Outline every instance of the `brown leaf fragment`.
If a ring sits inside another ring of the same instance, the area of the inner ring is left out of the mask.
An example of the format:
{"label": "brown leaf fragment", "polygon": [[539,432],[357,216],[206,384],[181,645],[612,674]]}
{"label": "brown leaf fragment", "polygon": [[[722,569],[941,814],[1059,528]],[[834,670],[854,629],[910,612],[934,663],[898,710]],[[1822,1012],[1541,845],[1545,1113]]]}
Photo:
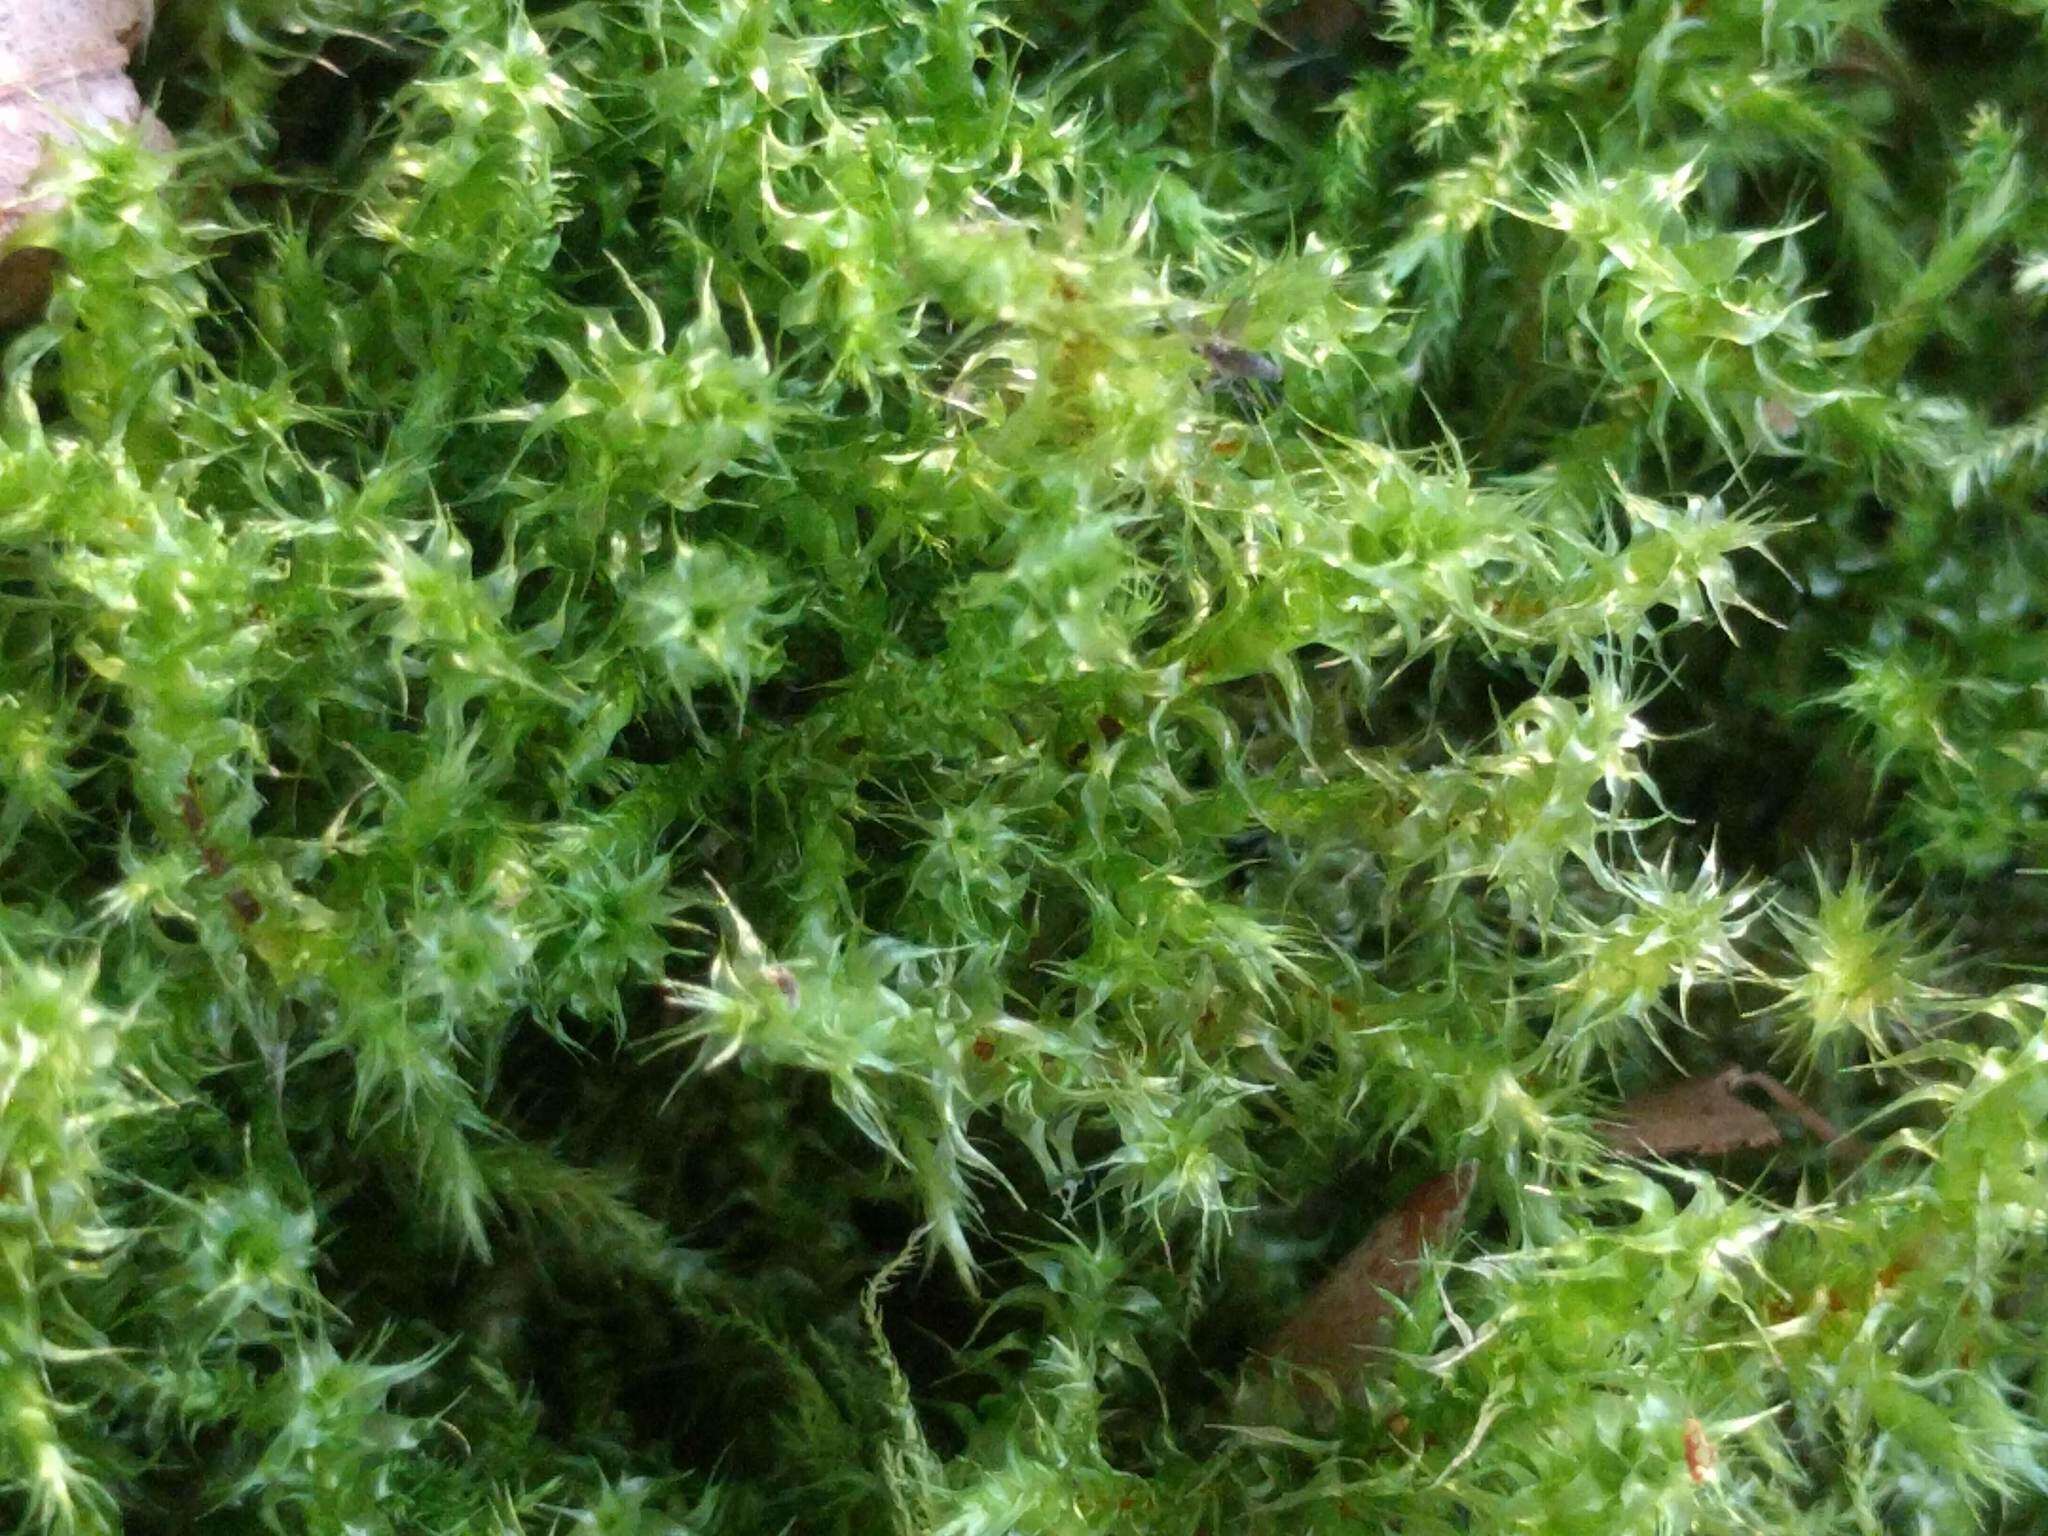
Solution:
{"label": "brown leaf fragment", "polygon": [[1767,1073],[1752,1072],[1744,1074],[1744,1081],[1762,1091],[1785,1112],[1797,1119],[1809,1133],[1824,1144],[1856,1145],[1855,1138],[1846,1136],[1825,1116],[1808,1104],[1785,1085]]}
{"label": "brown leaf fragment", "polygon": [[1371,20],[1371,8],[1360,0],[1299,0],[1294,6],[1277,9],[1273,23],[1275,32],[1298,50],[1333,50],[1343,47],[1366,29]]}
{"label": "brown leaf fragment", "polygon": [[1641,1156],[1719,1155],[1734,1151],[1770,1148],[1783,1143],[1785,1134],[1768,1114],[1738,1095],[1745,1086],[1760,1090],[1825,1144],[1837,1143],[1841,1136],[1831,1122],[1771,1075],[1731,1066],[1711,1076],[1687,1079],[1629,1100],[1615,1118],[1599,1127],[1610,1144],[1622,1154]]}
{"label": "brown leaf fragment", "polygon": [[1311,1410],[1325,1399],[1314,1381],[1301,1373],[1319,1373],[1350,1394],[1371,1378],[1400,1302],[1414,1290],[1425,1249],[1442,1248],[1459,1233],[1476,1179],[1477,1164],[1468,1162],[1426,1181],[1376,1224],[1257,1355],[1247,1373],[1247,1383],[1288,1378],[1298,1404]]}
{"label": "brown leaf fragment", "polygon": [[1772,1147],[1782,1142],[1782,1134],[1770,1117],[1735,1094],[1744,1074],[1732,1067],[1710,1077],[1692,1078],[1633,1098],[1623,1105],[1617,1119],[1600,1127],[1611,1144],[1624,1153],[1663,1157],[1692,1153],[1715,1154],[1741,1149]]}
{"label": "brown leaf fragment", "polygon": [[42,312],[53,290],[57,254],[49,249],[27,247],[0,255],[0,330],[27,322]]}

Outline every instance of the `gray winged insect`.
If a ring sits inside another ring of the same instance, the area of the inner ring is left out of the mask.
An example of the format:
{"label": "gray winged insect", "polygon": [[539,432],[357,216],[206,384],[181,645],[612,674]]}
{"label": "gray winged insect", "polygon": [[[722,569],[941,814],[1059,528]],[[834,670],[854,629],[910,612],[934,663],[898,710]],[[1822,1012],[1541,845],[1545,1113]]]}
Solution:
{"label": "gray winged insect", "polygon": [[1194,337],[1196,348],[1210,366],[1212,387],[1236,383],[1277,384],[1284,377],[1280,363],[1270,355],[1247,348],[1228,338],[1239,330],[1245,317],[1246,303],[1241,298],[1232,304],[1215,331],[1199,332]]}
{"label": "gray winged insect", "polygon": [[1243,345],[1238,338],[1246,307],[1244,300],[1238,299],[1215,326],[1194,323],[1183,326],[1186,337],[1208,367],[1203,387],[1229,403],[1232,413],[1245,418],[1258,418],[1278,403],[1284,373],[1280,361],[1272,355]]}

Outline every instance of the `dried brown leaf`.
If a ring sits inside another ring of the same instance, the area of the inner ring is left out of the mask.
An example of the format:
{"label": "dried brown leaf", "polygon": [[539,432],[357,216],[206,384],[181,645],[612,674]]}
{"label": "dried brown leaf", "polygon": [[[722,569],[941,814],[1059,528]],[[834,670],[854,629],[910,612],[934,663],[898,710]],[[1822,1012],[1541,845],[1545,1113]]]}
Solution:
{"label": "dried brown leaf", "polygon": [[[1469,1162],[1427,1181],[1377,1223],[1253,1359],[1242,1384],[1237,1407],[1257,1414],[1295,1406],[1312,1414],[1326,1404],[1319,1378],[1352,1395],[1371,1379],[1400,1304],[1414,1289],[1425,1250],[1445,1247],[1460,1231],[1476,1179],[1477,1165]],[[1855,1139],[1842,1137],[1830,1121],[1772,1075],[1732,1066],[1710,1076],[1688,1079],[1631,1099],[1600,1130],[1617,1152],[1643,1156],[1713,1155],[1779,1146],[1786,1136],[1770,1115],[1740,1096],[1743,1089],[1759,1090],[1824,1144],[1855,1150]],[[1276,1395],[1268,1390],[1278,1383],[1287,1389]]]}
{"label": "dried brown leaf", "polygon": [[10,327],[31,319],[43,309],[52,290],[56,265],[56,252],[36,247],[26,247],[0,255],[0,328]]}
{"label": "dried brown leaf", "polygon": [[1371,21],[1371,8],[1366,0],[1299,0],[1292,6],[1277,10],[1273,23],[1274,30],[1297,50],[1335,50],[1343,47],[1365,32]]}
{"label": "dried brown leaf", "polygon": [[1400,1302],[1414,1290],[1425,1249],[1442,1248],[1459,1233],[1476,1179],[1477,1164],[1467,1162],[1420,1185],[1403,1203],[1381,1219],[1258,1354],[1247,1378],[1252,1381],[1293,1378],[1294,1395],[1302,1406],[1313,1408],[1321,1399],[1314,1382],[1299,1373],[1319,1373],[1350,1393],[1371,1376]]}
{"label": "dried brown leaf", "polygon": [[1706,1155],[1775,1147],[1784,1142],[1784,1132],[1768,1114],[1739,1096],[1746,1086],[1760,1090],[1825,1144],[1839,1142],[1841,1134],[1826,1118],[1771,1075],[1731,1066],[1711,1076],[1688,1079],[1629,1100],[1614,1119],[1600,1127],[1610,1144],[1623,1154],[1659,1157]]}

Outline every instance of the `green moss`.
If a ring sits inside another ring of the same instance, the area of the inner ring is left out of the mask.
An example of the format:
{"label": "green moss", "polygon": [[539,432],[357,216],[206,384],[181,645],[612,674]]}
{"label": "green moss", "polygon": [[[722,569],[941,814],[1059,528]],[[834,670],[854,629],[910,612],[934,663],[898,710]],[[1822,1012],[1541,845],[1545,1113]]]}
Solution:
{"label": "green moss", "polygon": [[[2035,1531],[2048,1516],[2042,1266],[2048,1242],[2048,992],[2026,979],[2048,939],[2048,628],[2044,35],[2037,5],[1882,8],[1862,0],[1435,6],[684,0],[637,5],[285,1],[167,13],[143,63],[180,149],[100,139],[56,156],[57,208],[28,231],[65,258],[49,314],[8,344],[0,450],[0,1494],[27,1530],[397,1533]],[[1237,1370],[1347,1245],[1431,1171],[1476,1164],[1471,1215],[1341,1417],[1313,1426],[1226,1423]],[[1803,1143],[1680,1169],[1617,1159],[1595,1128],[1628,1095],[1730,1062],[1777,1071],[1872,1150],[1861,1164]]]}

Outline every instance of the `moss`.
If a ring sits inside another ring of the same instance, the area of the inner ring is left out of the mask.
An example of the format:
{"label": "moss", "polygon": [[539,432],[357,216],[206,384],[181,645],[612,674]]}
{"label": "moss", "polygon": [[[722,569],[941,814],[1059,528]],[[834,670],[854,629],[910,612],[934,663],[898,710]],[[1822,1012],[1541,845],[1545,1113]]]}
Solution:
{"label": "moss", "polygon": [[[700,0],[624,5],[280,0],[167,14],[144,62],[180,149],[98,139],[58,157],[55,300],[9,343],[0,428],[0,1495],[31,1531],[650,1532],[2032,1531],[2048,1508],[2040,1277],[2048,1220],[2048,993],[2027,979],[2043,937],[2047,230],[2037,5],[1892,12],[1863,0],[1433,6]],[[1244,1358],[1404,1193],[1461,1164],[1478,1170],[1464,1225],[1336,1416],[1309,1426],[1229,1422]],[[1777,1072],[1872,1151],[1859,1166],[1799,1143],[1681,1168],[1622,1160],[1594,1132],[1627,1097],[1728,1063]]]}

